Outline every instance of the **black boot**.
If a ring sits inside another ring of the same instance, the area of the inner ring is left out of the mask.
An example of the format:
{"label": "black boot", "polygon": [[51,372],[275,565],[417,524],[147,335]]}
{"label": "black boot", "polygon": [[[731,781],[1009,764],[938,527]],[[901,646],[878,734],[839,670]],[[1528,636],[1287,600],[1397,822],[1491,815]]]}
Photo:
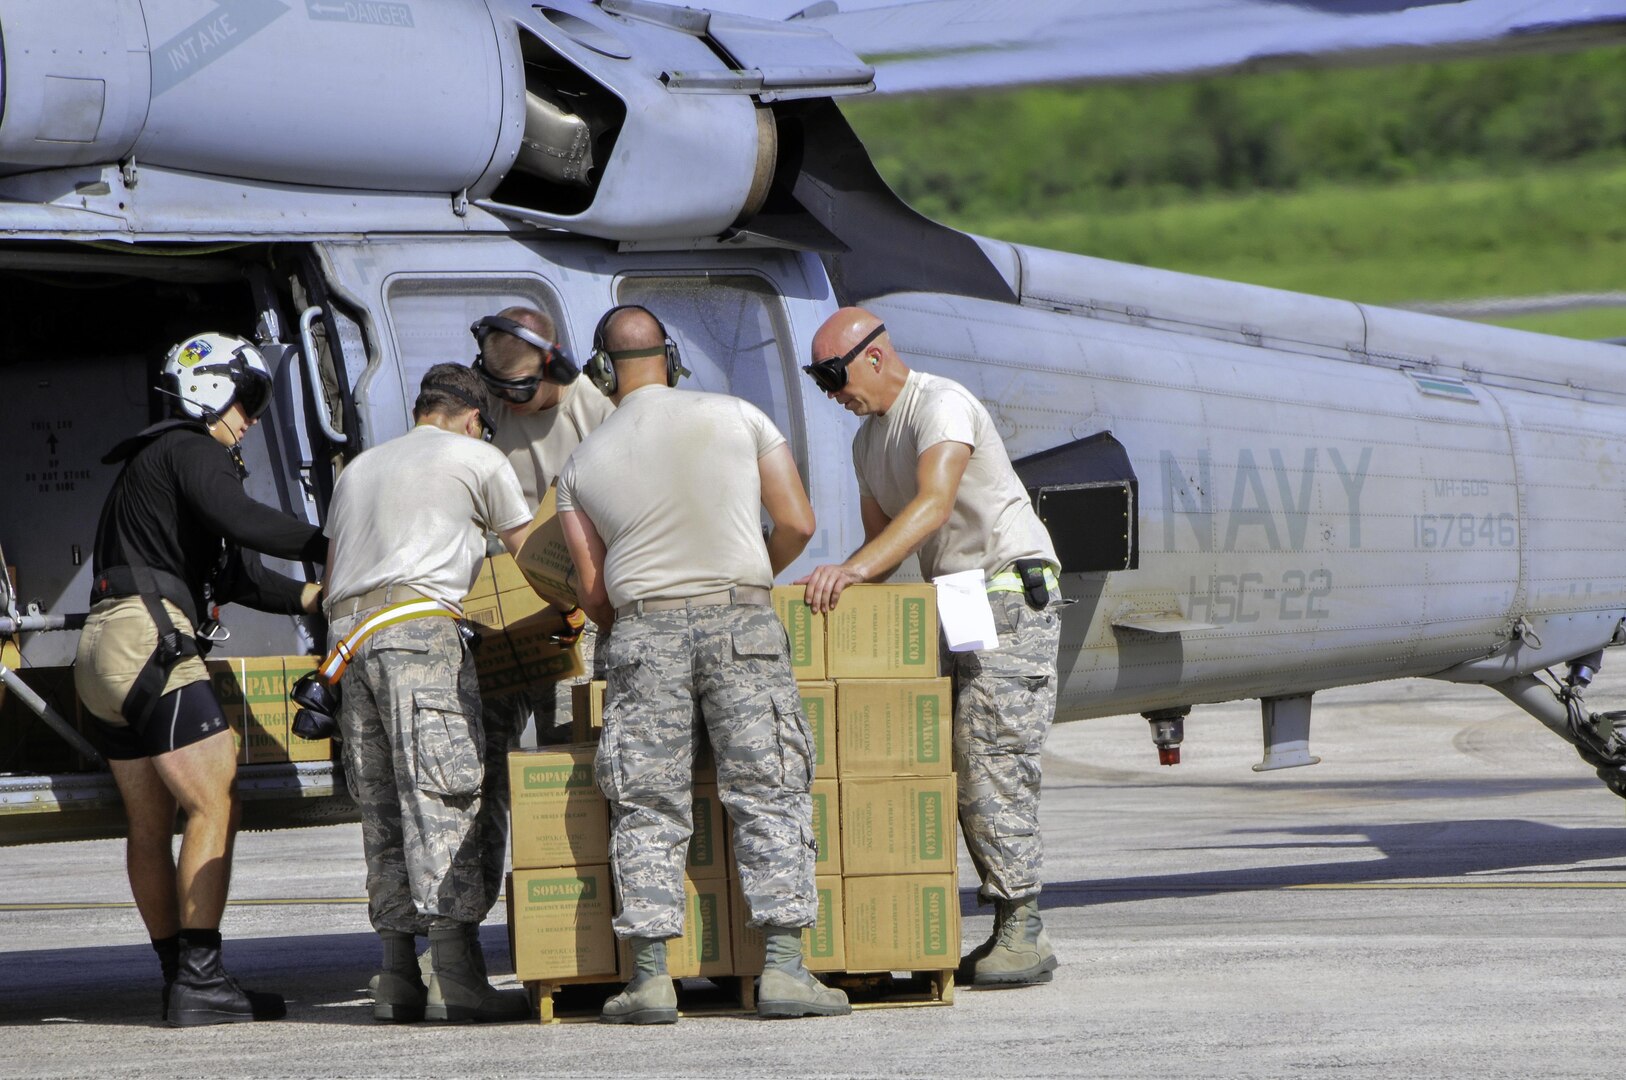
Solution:
{"label": "black boot", "polygon": [[172,986],[176,979],[179,961],[179,934],[160,939],[152,939],[151,944],[159,959],[163,979],[162,1000],[162,1018],[167,1020]]}
{"label": "black boot", "polygon": [[178,972],[170,994],[167,1023],[177,1027],[237,1022],[281,1019],[287,1012],[281,995],[245,991],[222,966],[219,930],[183,929],[180,935]]}
{"label": "black boot", "polygon": [[373,981],[373,1016],[376,1021],[402,1023],[418,1022],[424,1019],[426,1000],[426,988],[421,976],[414,935],[395,931],[379,931],[383,952],[383,968]]}

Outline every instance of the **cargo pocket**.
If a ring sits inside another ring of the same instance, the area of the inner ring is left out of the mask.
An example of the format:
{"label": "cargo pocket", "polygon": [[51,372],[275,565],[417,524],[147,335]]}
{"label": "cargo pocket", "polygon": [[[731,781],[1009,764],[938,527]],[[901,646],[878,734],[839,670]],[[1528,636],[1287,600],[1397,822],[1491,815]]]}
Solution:
{"label": "cargo pocket", "polygon": [[800,699],[797,694],[780,692],[773,695],[772,702],[775,714],[775,730],[780,752],[780,780],[785,790],[798,793],[810,790],[814,768],[810,727],[801,709]]}
{"label": "cargo pocket", "polygon": [[769,659],[788,656],[789,648],[788,636],[783,624],[769,610],[764,617],[753,618],[749,624],[730,633],[735,657],[741,659]]}
{"label": "cargo pocket", "polygon": [[480,793],[483,777],[483,733],[479,724],[464,713],[462,703],[455,692],[439,689],[414,690],[414,784],[419,791],[449,797],[468,797]]}

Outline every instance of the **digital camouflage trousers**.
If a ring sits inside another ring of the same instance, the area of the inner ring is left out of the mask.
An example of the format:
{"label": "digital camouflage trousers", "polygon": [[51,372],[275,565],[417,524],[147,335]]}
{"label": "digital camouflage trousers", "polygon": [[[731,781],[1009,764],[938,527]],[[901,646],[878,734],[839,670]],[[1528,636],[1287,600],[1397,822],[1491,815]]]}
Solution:
{"label": "digital camouflage trousers", "polygon": [[1032,610],[1021,593],[998,592],[988,594],[1000,640],[997,648],[951,655],[955,698],[953,738],[960,822],[966,845],[981,879],[980,897],[986,902],[996,899],[1019,900],[1039,894],[1042,881],[1043,855],[1039,821],[1042,750],[1055,714],[1060,627],[1059,602],[1054,600],[1043,610]]}
{"label": "digital camouflage trousers", "polygon": [[622,912],[614,919],[617,936],[665,939],[684,933],[684,868],[692,829],[692,767],[702,724],[715,757],[720,797],[730,818],[736,859],[751,926],[812,926],[818,910],[813,874],[816,855],[811,806],[812,738],[791,670],[786,632],[771,607],[744,605],[717,605],[655,612],[618,619],[603,646],[607,678],[604,723],[596,764],[597,781],[611,803],[611,863]]}
{"label": "digital camouflage trousers", "polygon": [[[371,922],[375,928],[424,935],[429,929],[482,921],[497,893],[486,881],[480,823],[486,748],[474,665],[451,618],[419,618],[378,631],[363,643],[342,680],[340,713],[348,785],[361,813]],[[332,634],[342,637],[371,611],[333,621]]]}

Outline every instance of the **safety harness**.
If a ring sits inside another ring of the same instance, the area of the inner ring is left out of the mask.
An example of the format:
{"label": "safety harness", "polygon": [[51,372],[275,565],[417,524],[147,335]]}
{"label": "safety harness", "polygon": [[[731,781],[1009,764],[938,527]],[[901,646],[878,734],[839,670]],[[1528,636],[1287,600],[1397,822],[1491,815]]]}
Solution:
{"label": "safety harness", "polygon": [[[158,634],[156,647],[143,665],[119,710],[130,724],[144,723],[162,696],[171,671],[185,658],[200,656],[208,651],[207,640],[201,647],[196,636],[179,632],[163,603],[167,599],[182,611],[193,628],[199,626],[196,602],[188,585],[175,575],[137,563],[106,568],[95,577],[90,600],[93,605],[105,599],[139,596]],[[102,459],[104,464],[113,464],[133,458],[137,452],[165,432],[182,427],[208,432],[206,426],[194,420],[172,419],[154,424],[118,444]]]}

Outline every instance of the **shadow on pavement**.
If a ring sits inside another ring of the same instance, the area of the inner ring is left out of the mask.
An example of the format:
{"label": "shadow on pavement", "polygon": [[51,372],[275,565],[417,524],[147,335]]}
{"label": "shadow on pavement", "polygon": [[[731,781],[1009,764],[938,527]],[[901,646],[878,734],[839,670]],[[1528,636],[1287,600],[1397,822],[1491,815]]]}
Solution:
{"label": "shadow on pavement", "polygon": [[[161,1027],[161,980],[157,958],[146,942],[135,945],[99,946],[0,953],[0,1027],[52,1023],[85,1023]],[[380,960],[378,938],[370,932],[338,934],[226,939],[223,952],[226,967],[246,988],[281,993],[288,999],[288,1022],[373,1025],[367,985]],[[492,980],[502,987],[512,973],[506,929],[499,924],[482,927],[482,940]]]}
{"label": "shadow on pavement", "polygon": [[[1286,865],[1045,883],[1042,907],[1086,907],[1173,895],[1189,896],[1244,891],[1266,891],[1306,885],[1339,885],[1458,877],[1507,871],[1580,875],[1626,870],[1626,828],[1567,828],[1519,819],[1476,819],[1387,825],[1327,825],[1241,830],[1232,835],[1242,836],[1262,832],[1307,838],[1300,842],[1278,840],[1194,849],[1204,851],[1285,849],[1304,852],[1360,850],[1367,857],[1307,864],[1299,860]],[[1149,859],[1177,860],[1179,848],[1165,848],[1147,853]],[[975,891],[962,895],[962,910],[968,915],[975,910]],[[1609,867],[1575,866],[1604,859],[1619,859],[1623,862]]]}

